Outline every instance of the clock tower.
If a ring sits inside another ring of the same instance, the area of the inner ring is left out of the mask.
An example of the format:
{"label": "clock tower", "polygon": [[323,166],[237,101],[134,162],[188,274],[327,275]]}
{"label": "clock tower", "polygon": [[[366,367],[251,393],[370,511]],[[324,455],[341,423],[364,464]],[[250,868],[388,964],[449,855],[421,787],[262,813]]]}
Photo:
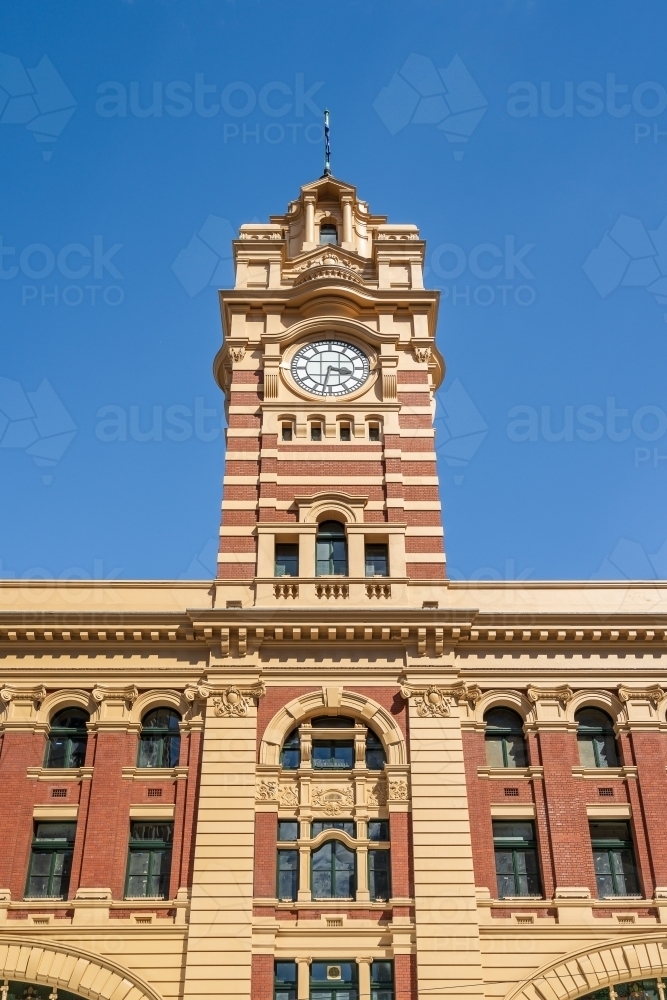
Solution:
{"label": "clock tower", "polygon": [[217,592],[219,606],[269,606],[278,614],[299,605],[330,609],[339,606],[358,609],[435,605],[446,570],[434,447],[433,396],[444,375],[444,363],[434,343],[439,293],[423,289],[424,244],[415,225],[388,224],[386,216],[373,215],[354,187],[327,176],[305,186],[284,215],[273,216],[268,224],[244,224],[234,245],[236,286],[220,293],[225,342],[215,361],[215,375],[226,396],[228,427]]}

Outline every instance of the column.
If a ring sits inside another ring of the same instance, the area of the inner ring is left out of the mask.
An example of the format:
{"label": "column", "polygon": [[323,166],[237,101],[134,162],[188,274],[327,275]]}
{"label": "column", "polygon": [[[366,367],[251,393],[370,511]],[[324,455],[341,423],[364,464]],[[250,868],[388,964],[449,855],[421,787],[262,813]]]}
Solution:
{"label": "column", "polygon": [[342,200],[343,212],[343,234],[342,243],[344,248],[351,250],[355,248],[352,244],[353,237],[352,228],[352,200],[350,196],[344,196]]}
{"label": "column", "polygon": [[315,243],[314,226],[314,215],[315,201],[314,196],[307,196],[304,198],[305,204],[305,244],[309,244],[309,246],[304,245],[303,249],[312,249]]}
{"label": "column", "polygon": [[453,997],[483,998],[481,954],[461,732],[458,705],[441,690],[427,681],[423,690],[405,687],[402,692],[409,697],[409,716],[414,866],[414,882],[418,991],[425,997],[439,995],[445,982]]}
{"label": "column", "polygon": [[356,961],[358,968],[358,978],[359,1000],[370,1000],[371,990],[371,976],[370,969],[372,958],[368,957],[357,957]]}
{"label": "column", "polygon": [[262,694],[260,685],[217,687],[210,679],[204,731],[188,944],[185,973],[184,996],[188,1000],[203,1000],[212,996],[248,1000],[251,992],[255,795],[256,709],[254,696]]}
{"label": "column", "polygon": [[310,985],[309,980],[309,973],[311,958],[297,958],[297,1000],[309,1000]]}

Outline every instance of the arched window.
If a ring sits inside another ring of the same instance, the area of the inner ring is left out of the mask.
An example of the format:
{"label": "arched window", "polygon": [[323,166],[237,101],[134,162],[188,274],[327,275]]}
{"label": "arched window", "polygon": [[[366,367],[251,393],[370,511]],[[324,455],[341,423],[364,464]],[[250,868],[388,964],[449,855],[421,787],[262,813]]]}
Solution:
{"label": "arched window", "polygon": [[180,730],[179,725],[182,717],[175,711],[165,707],[150,710],[143,718],[140,737],[138,759],[138,766],[148,768],[171,768],[178,765],[180,750]]}
{"label": "arched window", "polygon": [[312,899],[328,899],[337,898],[350,899],[354,898],[356,889],[356,853],[348,848],[340,841],[336,840],[329,840],[318,849],[312,852]]}
{"label": "arched window", "polygon": [[331,520],[322,522],[318,528],[316,543],[316,576],[340,575],[346,576],[348,571],[347,548],[344,525],[340,522]]}
{"label": "arched window", "polygon": [[515,768],[527,766],[527,751],[523,728],[522,718],[515,712],[507,708],[500,707],[489,710],[484,717],[486,728],[485,739],[487,764],[491,767],[504,768]]}
{"label": "arched window", "polygon": [[89,720],[89,714],[83,709],[72,707],[57,712],[53,717],[50,724],[45,757],[45,768],[77,768],[84,765],[87,745],[87,724]]}
{"label": "arched window", "polygon": [[300,753],[300,746],[299,729],[295,728],[287,737],[284,742],[281,752],[281,766],[286,769],[298,769],[300,765],[301,754]]}
{"label": "arched window", "polygon": [[329,244],[338,245],[337,227],[334,223],[321,223],[320,228],[320,245]]}
{"label": "arched window", "polygon": [[366,742],[366,767],[370,770],[383,770],[386,762],[386,757],[383,745],[380,739],[370,728],[367,733]]}
{"label": "arched window", "polygon": [[582,766],[590,768],[605,768],[618,766],[618,756],[612,720],[604,711],[591,707],[580,709],[574,716],[578,727],[577,737],[579,749],[580,762]]}

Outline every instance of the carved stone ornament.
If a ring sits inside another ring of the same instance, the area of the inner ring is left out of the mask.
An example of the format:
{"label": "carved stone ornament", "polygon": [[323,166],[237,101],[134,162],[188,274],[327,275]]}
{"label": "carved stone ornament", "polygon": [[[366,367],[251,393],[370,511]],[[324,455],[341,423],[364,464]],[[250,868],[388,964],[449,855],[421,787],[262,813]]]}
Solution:
{"label": "carved stone ornament", "polygon": [[308,281],[325,278],[341,279],[359,284],[364,284],[360,275],[361,268],[357,265],[342,258],[330,251],[326,251],[322,254],[311,259],[296,267],[298,275],[295,281],[295,285]]}
{"label": "carved stone ornament", "polygon": [[277,781],[263,780],[258,780],[256,784],[256,801],[269,801],[277,799],[278,789],[278,785]]}
{"label": "carved stone ornament", "polygon": [[96,685],[92,691],[92,699],[99,704],[103,702],[123,702],[129,712],[134,702],[138,696],[138,690],[136,686],[132,685],[122,688],[115,688],[103,685]]}
{"label": "carved stone ornament", "polygon": [[426,363],[430,360],[431,354],[431,347],[415,347],[414,350],[415,359],[420,363]]}
{"label": "carved stone ornament", "polygon": [[314,787],[311,800],[313,806],[322,810],[326,816],[338,816],[344,809],[348,809],[352,807],[354,803],[353,792],[351,788],[340,788]]}
{"label": "carved stone ornament", "polygon": [[46,697],[46,688],[42,685],[37,686],[30,688],[23,688],[5,684],[0,690],[0,698],[7,704],[13,701],[26,701],[34,703],[37,708],[39,707]]}
{"label": "carved stone ornament", "polygon": [[618,695],[620,700],[624,703],[631,700],[642,700],[649,701],[656,710],[659,704],[665,696],[665,691],[657,684],[648,688],[642,689],[632,688],[621,684],[618,689]]}
{"label": "carved stone ornament", "polygon": [[389,801],[407,801],[408,797],[408,785],[406,779],[395,779],[388,782],[388,797]]}
{"label": "carved stone ornament", "polygon": [[573,696],[573,691],[567,684],[557,688],[540,688],[530,685],[527,687],[527,698],[533,703],[543,700],[550,701],[556,701],[565,709],[567,705],[571,700]]}
{"label": "carved stone ornament", "polygon": [[387,787],[385,782],[378,781],[375,784],[366,786],[366,801],[368,805],[375,806],[384,806],[387,802]]}
{"label": "carved stone ornament", "polygon": [[404,233],[393,233],[379,232],[377,235],[377,239],[381,241],[400,241],[404,240],[413,241],[419,240],[419,234],[414,232]]}
{"label": "carved stone ornament", "polygon": [[406,701],[412,697],[416,699],[417,711],[421,717],[448,717],[450,713],[450,704],[457,704],[465,701],[473,707],[481,696],[481,689],[476,685],[467,685],[462,682],[456,685],[439,687],[432,685],[427,689],[417,689],[405,684],[400,687],[401,695]]}
{"label": "carved stone ornament", "polygon": [[246,351],[244,346],[234,346],[230,348],[230,353],[232,358],[234,362],[240,362],[244,359]]}
{"label": "carved stone ornament", "polygon": [[215,715],[219,717],[246,717],[254,699],[262,698],[266,692],[265,684],[261,681],[245,688],[232,685],[223,689],[216,688],[205,683],[187,686],[184,691],[184,695],[187,701],[193,702],[197,699],[205,700],[214,695],[212,703]]}
{"label": "carved stone ornament", "polygon": [[283,233],[275,231],[269,232],[247,232],[243,231],[239,233],[239,238],[242,240],[279,240],[283,238]]}
{"label": "carved stone ornament", "polygon": [[280,805],[284,807],[297,807],[299,804],[299,796],[297,788],[293,785],[280,785],[278,791],[278,800]]}

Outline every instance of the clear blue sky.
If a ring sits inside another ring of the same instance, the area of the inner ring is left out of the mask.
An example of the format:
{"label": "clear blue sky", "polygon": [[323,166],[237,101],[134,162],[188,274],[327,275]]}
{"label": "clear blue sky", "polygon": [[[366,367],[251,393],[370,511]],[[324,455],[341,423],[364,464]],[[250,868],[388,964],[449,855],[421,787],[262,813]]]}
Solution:
{"label": "clear blue sky", "polygon": [[221,335],[215,283],[230,274],[228,239],[240,223],[281,212],[300,186],[321,174],[320,111],[331,108],[334,174],[355,184],[374,212],[418,225],[428,242],[428,282],[442,289],[438,340],[449,366],[438,409],[438,451],[450,575],[513,578],[665,577],[667,564],[667,224],[667,82],[664,48],[667,12],[663,2],[500,0],[363,2],[106,0],[89,3],[22,0],[0,10],[0,175],[2,187],[0,267],[0,575],[159,578],[212,575],[223,465],[222,401],[210,369]]}

